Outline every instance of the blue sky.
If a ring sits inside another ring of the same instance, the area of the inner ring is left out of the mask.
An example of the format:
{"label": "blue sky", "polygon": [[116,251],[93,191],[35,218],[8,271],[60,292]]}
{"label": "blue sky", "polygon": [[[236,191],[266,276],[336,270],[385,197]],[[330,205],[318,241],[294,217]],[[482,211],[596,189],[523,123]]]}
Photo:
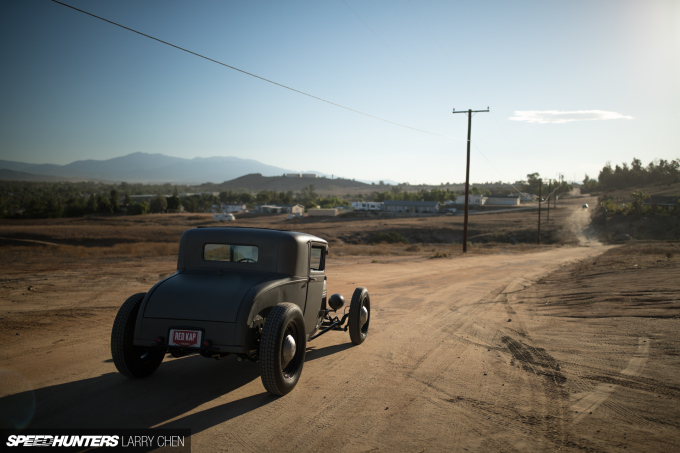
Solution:
{"label": "blue sky", "polygon": [[313,170],[349,178],[420,183],[462,182],[465,178],[467,117],[451,110],[492,109],[473,116],[471,181],[517,181],[535,171],[545,178],[583,179],[585,172],[594,178],[606,162],[680,158],[680,2],[673,0],[480,1],[476,2],[441,1],[200,1],[67,0],[68,4],[238,68],[343,106],[431,133],[420,132],[354,113],[229,69],[46,0],[4,0],[0,5],[0,55],[2,62],[0,93],[0,159],[37,163],[65,164],[82,159],[106,159],[136,152],[159,153],[183,158],[225,156],[249,158],[295,171]]}

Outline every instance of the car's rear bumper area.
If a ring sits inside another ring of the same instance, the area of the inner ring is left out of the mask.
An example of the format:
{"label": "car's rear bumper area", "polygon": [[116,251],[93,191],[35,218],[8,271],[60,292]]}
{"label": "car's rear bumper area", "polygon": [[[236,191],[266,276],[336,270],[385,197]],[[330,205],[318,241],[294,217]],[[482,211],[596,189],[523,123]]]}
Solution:
{"label": "car's rear bumper area", "polygon": [[207,350],[225,353],[248,353],[250,348],[246,346],[244,339],[236,339],[236,323],[230,323],[207,321],[194,321],[167,319],[144,318],[135,333],[133,345],[151,348],[161,346],[170,349],[185,349],[169,346],[169,337],[170,329],[180,329],[197,330],[202,332],[201,347],[194,350]]}

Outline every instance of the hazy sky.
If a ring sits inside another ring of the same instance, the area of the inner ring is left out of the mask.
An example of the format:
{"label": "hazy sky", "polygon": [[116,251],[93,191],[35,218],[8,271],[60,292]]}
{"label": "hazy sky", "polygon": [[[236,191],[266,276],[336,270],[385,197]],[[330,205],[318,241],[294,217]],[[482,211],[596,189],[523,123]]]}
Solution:
{"label": "hazy sky", "polygon": [[364,116],[294,92],[197,57],[47,0],[3,0],[0,4],[0,115],[0,159],[37,163],[65,164],[82,159],[107,159],[135,152],[158,153],[185,158],[219,156],[250,158],[295,171],[313,170],[349,178],[420,183],[461,182],[465,179],[467,116],[451,110],[492,110],[472,117],[472,182],[523,180],[528,173],[539,172],[544,178],[596,176],[605,162],[629,162],[636,156],[646,164],[654,158],[680,158],[680,2],[676,0],[465,1],[336,0],[318,1],[210,1],[64,0],[68,4],[235,67],[355,110],[430,133],[420,132]]}

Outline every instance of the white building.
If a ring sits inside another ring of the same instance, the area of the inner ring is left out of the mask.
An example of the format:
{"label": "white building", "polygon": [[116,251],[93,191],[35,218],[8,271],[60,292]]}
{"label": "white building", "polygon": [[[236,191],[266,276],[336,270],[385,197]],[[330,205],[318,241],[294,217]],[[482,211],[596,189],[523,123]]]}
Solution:
{"label": "white building", "polygon": [[242,203],[221,203],[221,212],[226,213],[233,213],[244,212],[246,209],[246,205]]}
{"label": "white building", "polygon": [[356,210],[369,211],[379,211],[383,209],[383,202],[352,202],[350,206]]}
{"label": "white building", "polygon": [[280,214],[284,212],[285,212],[283,207],[275,205],[256,205],[254,208],[254,212],[262,214]]}
{"label": "white building", "polygon": [[283,175],[285,176],[283,177],[294,178],[313,178],[315,179],[319,177],[316,173],[287,173]]}
{"label": "white building", "polygon": [[[478,205],[480,206],[485,204],[488,198],[482,195],[473,194],[469,194],[469,199],[468,201],[469,205]],[[455,203],[458,205],[465,205],[465,196],[461,195],[456,198]]]}
{"label": "white building", "polygon": [[516,206],[520,205],[520,196],[489,196],[486,201],[485,205],[489,206],[490,205],[498,206],[499,205],[509,205]]}

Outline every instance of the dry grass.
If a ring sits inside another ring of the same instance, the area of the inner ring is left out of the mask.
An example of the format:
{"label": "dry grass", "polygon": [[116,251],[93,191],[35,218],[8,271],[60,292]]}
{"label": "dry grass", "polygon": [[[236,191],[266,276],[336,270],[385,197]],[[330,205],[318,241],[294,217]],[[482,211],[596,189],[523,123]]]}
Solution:
{"label": "dry grass", "polygon": [[448,253],[437,250],[434,255],[430,256],[430,259],[441,258],[446,258],[450,255]]}
{"label": "dry grass", "polygon": [[175,243],[155,242],[145,242],[143,243],[128,243],[118,244],[108,247],[91,247],[68,245],[46,245],[24,246],[15,246],[3,247],[3,251],[7,253],[22,255],[33,255],[76,258],[119,257],[141,257],[176,256],[180,245]]}
{"label": "dry grass", "polygon": [[57,253],[69,256],[84,257],[111,256],[145,257],[177,255],[179,249],[179,245],[175,243],[153,242],[145,242],[143,243],[132,243],[116,244],[110,247],[94,247],[72,246],[59,246]]}
{"label": "dry grass", "polygon": [[331,256],[379,256],[390,255],[394,256],[413,255],[419,254],[413,251],[409,251],[406,249],[413,247],[402,244],[395,244],[379,243],[381,244],[367,245],[343,244],[333,245],[330,250]]}
{"label": "dry grass", "polygon": [[680,253],[680,243],[676,242],[659,242],[647,243],[636,241],[632,241],[625,245],[611,250],[608,254],[613,255],[657,255],[664,256],[669,259],[674,257],[678,253]]}
{"label": "dry grass", "polygon": [[[390,244],[382,243],[372,245],[350,244],[335,244],[331,246],[330,252],[331,256],[425,256],[431,258],[443,258],[459,256],[463,255],[462,244]],[[467,255],[485,255],[501,253],[505,254],[524,253],[530,253],[558,247],[557,245],[512,244],[500,243],[468,244]]]}

